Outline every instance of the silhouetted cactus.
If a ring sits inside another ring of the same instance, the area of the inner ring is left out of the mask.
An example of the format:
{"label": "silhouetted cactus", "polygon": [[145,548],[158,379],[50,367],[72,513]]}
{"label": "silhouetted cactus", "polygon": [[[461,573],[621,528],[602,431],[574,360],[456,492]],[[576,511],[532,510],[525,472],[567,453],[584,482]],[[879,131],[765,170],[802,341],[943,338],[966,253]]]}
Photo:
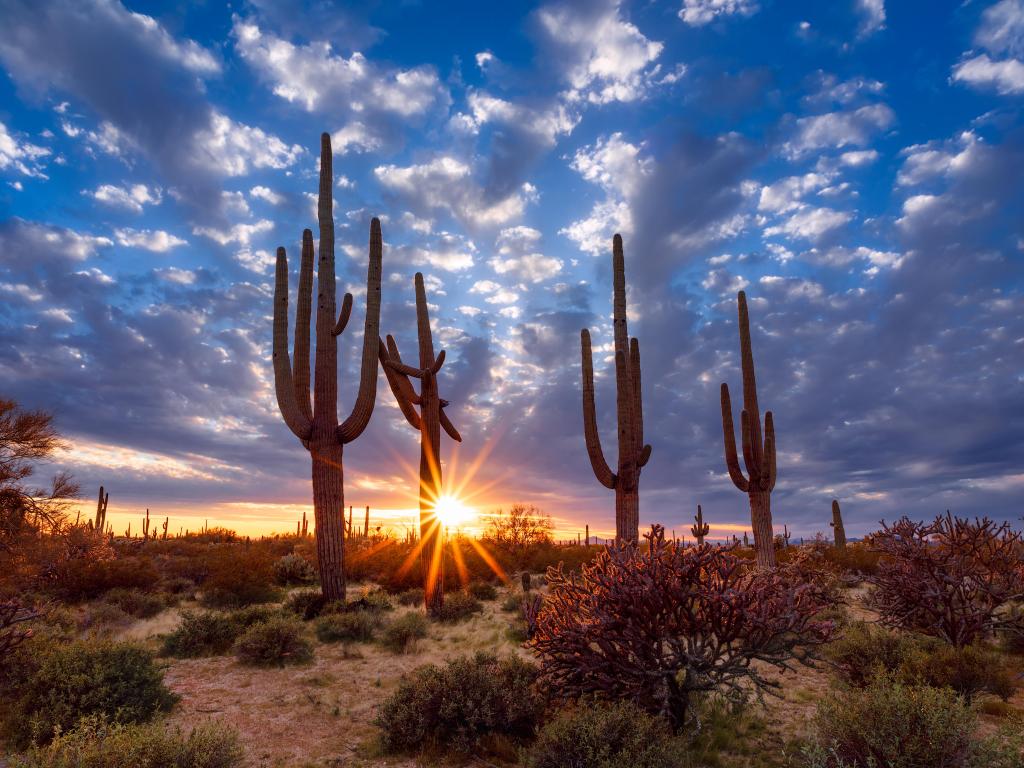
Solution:
{"label": "silhouetted cactus", "polygon": [[369,505],[366,505],[365,510],[363,538],[369,538],[369,531],[370,509]]}
{"label": "silhouetted cactus", "polygon": [[106,526],[106,516],[109,500],[109,493],[104,493],[104,488],[101,484],[99,490],[96,515],[93,530],[102,535]]}
{"label": "silhouetted cactus", "polygon": [[773,543],[773,530],[769,497],[776,483],[776,449],[772,411],[766,411],[763,442],[762,436],[745,293],[741,290],[738,295],[738,320],[740,337],[743,390],[743,409],[741,415],[741,435],[743,455],[748,477],[744,477],[740,469],[737,456],[731,402],[727,383],[721,384],[721,403],[726,462],[731,479],[738,489],[748,493],[758,568],[774,568],[776,564]]}
{"label": "silhouetted cactus", "polygon": [[164,522],[162,525],[162,539],[166,541],[168,539],[168,535],[169,517],[166,517]]}
{"label": "silhouetted cactus", "polygon": [[371,418],[377,388],[379,321],[381,298],[382,237],[378,219],[371,220],[367,280],[367,301],[358,396],[350,416],[338,425],[337,339],[348,323],[353,303],[351,294],[346,294],[336,320],[332,152],[328,133],[321,136],[320,185],[318,199],[319,238],[318,295],[316,318],[316,347],[312,404],[310,400],[310,326],[313,286],[313,237],[309,228],[303,232],[297,303],[293,366],[288,349],[288,264],[284,247],[277,250],[274,314],[273,353],[277,401],[286,425],[311,454],[314,513],[320,582],[327,601],[344,600],[345,594],[343,512],[344,506],[343,469],[343,446],[359,437]]}
{"label": "silhouetted cactus", "polygon": [[704,543],[704,539],[708,534],[710,530],[709,524],[705,523],[703,518],[701,505],[698,505],[695,517],[695,524],[691,526],[691,534],[695,537],[698,547]]}
{"label": "silhouetted cactus", "polygon": [[149,510],[147,507],[145,516],[143,520],[143,538],[144,542],[149,540],[150,520]]}
{"label": "silhouetted cactus", "polygon": [[838,500],[833,499],[832,504],[832,520],[829,525],[834,528],[834,538],[836,548],[845,549],[846,545],[846,537],[839,504]]}
{"label": "silhouetted cactus", "polygon": [[597,425],[590,330],[581,330],[582,368],[582,391],[585,443],[595,476],[602,485],[615,491],[616,540],[637,542],[639,537],[639,475],[651,455],[651,446],[643,444],[643,426],[640,357],[638,340],[628,336],[623,246],[621,236],[616,234],[613,240],[613,318],[617,401],[618,471],[612,472],[603,454]]}
{"label": "silhouetted cactus", "polygon": [[[443,410],[449,403],[438,396],[437,375],[445,359],[444,349],[435,357],[422,273],[415,273],[415,287],[419,357],[419,369],[403,363],[395,339],[389,334],[386,342],[379,340],[379,355],[393,393],[402,412],[411,426],[421,432],[421,448],[419,482],[420,537],[423,541],[421,556],[426,608],[434,613],[443,606],[443,542],[440,522],[435,513],[435,506],[442,493],[442,475],[440,457],[440,433],[442,428],[454,441],[461,442],[461,437]],[[420,392],[415,393],[409,377],[420,380]]]}

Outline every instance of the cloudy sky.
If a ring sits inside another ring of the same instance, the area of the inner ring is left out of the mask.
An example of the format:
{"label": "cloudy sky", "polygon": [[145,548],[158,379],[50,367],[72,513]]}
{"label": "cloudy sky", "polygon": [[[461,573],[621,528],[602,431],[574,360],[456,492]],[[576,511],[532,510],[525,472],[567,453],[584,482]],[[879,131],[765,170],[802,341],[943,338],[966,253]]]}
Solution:
{"label": "cloudy sky", "polygon": [[[382,326],[409,350],[415,338],[412,274],[425,272],[436,339],[448,352],[440,389],[465,443],[443,445],[448,479],[483,510],[521,500],[549,511],[562,531],[612,532],[613,496],[593,479],[582,436],[579,330],[594,334],[599,410],[607,456],[615,457],[610,311],[612,233],[625,237],[631,332],[641,340],[646,438],[654,451],[641,479],[641,519],[685,531],[698,502],[719,534],[750,527],[746,501],[725,473],[718,392],[723,380],[740,392],[735,293],[745,288],[750,301],[761,406],[774,410],[779,452],[773,517],[800,536],[827,530],[830,499],[840,498],[852,536],[903,513],[923,518],[945,510],[1019,520],[1024,481],[1024,0],[945,2],[714,0],[548,3],[362,3],[348,10],[300,0],[251,0],[230,5],[69,0],[0,1],[0,394],[55,413],[73,448],[59,458],[91,493],[106,484],[115,521],[147,507],[187,528],[206,518],[248,531],[289,527],[310,499],[309,458],[277,414],[270,361],[272,250],[284,244],[295,259],[302,228],[313,227],[319,133],[334,136],[339,279],[356,297],[355,319],[341,349],[341,416],[350,410],[357,382],[369,218],[380,216],[385,238]],[[382,380],[371,426],[346,452],[346,500],[394,523],[414,505],[418,436],[405,424]]]}

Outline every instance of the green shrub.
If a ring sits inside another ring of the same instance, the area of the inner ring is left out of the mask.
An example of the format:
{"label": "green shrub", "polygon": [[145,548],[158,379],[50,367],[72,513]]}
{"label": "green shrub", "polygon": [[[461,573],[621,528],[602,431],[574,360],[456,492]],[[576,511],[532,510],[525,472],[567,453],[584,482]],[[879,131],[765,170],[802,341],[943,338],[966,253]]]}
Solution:
{"label": "green shrub", "polygon": [[242,549],[233,545],[226,545],[210,554],[209,573],[202,586],[201,601],[206,607],[239,607],[253,604],[273,602],[279,598],[279,591],[274,587],[272,561],[266,552],[254,549]]}
{"label": "green shrub", "polygon": [[98,602],[87,606],[77,619],[76,626],[81,632],[88,632],[95,635],[109,635],[114,629],[129,625],[133,619],[128,614],[116,605],[103,602]]}
{"label": "green shrub", "polygon": [[443,623],[456,623],[464,620],[475,614],[483,611],[483,605],[479,600],[468,593],[459,591],[445,595],[443,604],[441,608],[431,612],[431,617]]}
{"label": "green shrub", "polygon": [[863,688],[832,692],[819,704],[814,721],[818,745],[831,752],[834,765],[846,764],[858,768],[922,768],[958,768],[967,764],[971,746],[971,735],[975,722],[973,713],[951,689],[940,689],[923,685],[908,685],[887,674],[878,674]]}
{"label": "green shrub", "polygon": [[522,738],[531,734],[543,709],[543,702],[532,689],[537,673],[535,667],[515,656],[501,657],[480,653],[474,657],[458,658],[441,667],[430,665],[419,668],[401,682],[397,690],[382,704],[375,722],[383,730],[382,745],[388,752],[420,749],[424,747],[446,747],[458,752],[468,752],[479,746],[484,737],[496,734]]}
{"label": "green shrub", "polygon": [[312,589],[308,590],[298,590],[290,593],[284,603],[285,610],[295,614],[308,621],[323,613],[327,605],[326,600],[320,590]]}
{"label": "green shrub", "polygon": [[409,612],[391,621],[384,627],[381,638],[382,645],[394,653],[405,653],[413,648],[416,640],[427,637],[428,624],[424,615],[418,612]]}
{"label": "green shrub", "polygon": [[105,603],[116,606],[129,615],[136,618],[149,618],[155,616],[164,610],[167,605],[165,600],[158,594],[144,592],[138,589],[131,589],[117,588],[109,591],[102,597]]}
{"label": "green shrub", "polygon": [[865,686],[879,671],[892,672],[898,669],[913,650],[913,642],[909,636],[896,633],[866,622],[861,621],[850,624],[839,638],[825,648],[825,658],[832,663],[841,677],[854,686]]}
{"label": "green shrub", "polygon": [[149,590],[158,582],[159,575],[149,558],[131,557],[119,557],[111,560],[87,560],[75,559],[69,560],[62,566],[57,575],[57,588],[62,597],[72,601],[93,599],[114,588]]}
{"label": "green shrub", "polygon": [[304,626],[292,619],[278,617],[252,625],[241,634],[235,644],[235,655],[241,663],[256,666],[283,666],[287,664],[304,664],[312,660],[312,646],[304,636]]}
{"label": "green shrub", "polygon": [[324,615],[317,619],[315,630],[318,640],[325,643],[342,642],[367,642],[372,640],[380,621],[376,615],[368,611],[354,611],[345,613]]}
{"label": "green shrub", "polygon": [[399,593],[398,600],[401,605],[410,606],[420,606],[424,604],[424,590],[421,588],[411,588]]}
{"label": "green shrub", "polygon": [[584,704],[561,712],[543,727],[529,754],[528,765],[533,768],[682,768],[691,764],[682,741],[673,737],[664,719],[652,716],[629,702]]}
{"label": "green shrub", "polygon": [[473,582],[468,586],[467,590],[470,595],[478,600],[485,601],[489,601],[496,600],[498,596],[498,592],[493,584],[486,582]]}
{"label": "green shrub", "polygon": [[161,674],[148,651],[129,644],[90,640],[64,644],[41,642],[29,642],[20,647],[10,669],[5,673],[0,698],[5,704],[0,714],[4,732],[15,746],[24,746],[34,739],[44,742],[53,737],[55,727],[65,731],[74,727],[83,716],[103,714],[115,723],[146,722],[158,712],[169,710],[177,699],[164,685]]}
{"label": "green shrub", "polygon": [[274,578],[277,583],[283,586],[298,584],[308,584],[316,581],[317,575],[314,566],[302,556],[295,554],[288,554],[275,561],[273,568]]}
{"label": "green shrub", "polygon": [[510,593],[503,600],[501,607],[504,612],[521,612],[523,599],[523,595],[516,593]]}
{"label": "green shrub", "polygon": [[240,626],[228,614],[217,612],[198,612],[184,611],[181,616],[179,627],[162,639],[162,655],[184,658],[190,658],[225,654],[230,650],[240,632]]}
{"label": "green shrub", "polygon": [[376,588],[364,592],[360,597],[354,600],[350,600],[346,606],[346,610],[365,610],[379,613],[394,610],[394,605],[391,598],[386,591]]}
{"label": "green shrub", "polygon": [[110,724],[100,717],[87,717],[73,730],[58,736],[48,745],[34,747],[22,756],[13,758],[12,768],[230,768],[241,764],[244,754],[236,733],[225,726],[216,723],[200,725],[186,735],[179,729],[170,729],[161,724],[136,725]]}

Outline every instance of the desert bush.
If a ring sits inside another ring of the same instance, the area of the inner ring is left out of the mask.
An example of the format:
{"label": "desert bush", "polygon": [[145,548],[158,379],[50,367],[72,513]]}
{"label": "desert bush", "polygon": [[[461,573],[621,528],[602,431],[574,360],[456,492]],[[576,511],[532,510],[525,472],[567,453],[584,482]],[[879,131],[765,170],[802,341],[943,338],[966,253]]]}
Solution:
{"label": "desert bush", "polygon": [[234,646],[236,656],[241,663],[256,666],[283,666],[287,664],[304,664],[312,659],[312,646],[304,636],[304,627],[295,620],[282,617],[277,617],[252,625],[239,636]]}
{"label": "desert bush", "polygon": [[530,752],[527,764],[531,768],[684,768],[691,764],[681,739],[673,737],[664,721],[627,702],[597,703],[584,704],[562,711],[542,728]]}
{"label": "desert bush", "polygon": [[510,593],[503,600],[501,606],[502,611],[507,612],[520,612],[523,599],[522,594]]}
{"label": "desert bush", "polygon": [[115,588],[109,591],[103,596],[103,602],[116,606],[130,616],[137,618],[149,618],[162,612],[167,606],[166,600],[158,594],[149,593],[136,589]]}
{"label": "desert bush", "polygon": [[873,549],[868,542],[860,541],[858,542],[849,542],[843,549],[832,546],[823,549],[824,557],[837,566],[845,574],[862,577],[876,574],[881,554]]}
{"label": "desert bush", "polygon": [[161,590],[171,595],[192,596],[197,588],[195,582],[188,578],[183,576],[172,576],[166,578],[160,582],[159,586]]}
{"label": "desert bush", "polygon": [[264,550],[224,546],[212,552],[209,562],[209,573],[202,585],[201,603],[208,607],[239,607],[254,604],[272,602],[280,597],[278,591],[274,586],[272,560]]}
{"label": "desert bush", "polygon": [[60,596],[70,601],[78,601],[96,598],[113,589],[151,591],[159,579],[159,574],[150,559],[141,557],[118,557],[104,560],[74,559],[66,561],[55,576],[55,588]]}
{"label": "desert bush", "polygon": [[381,706],[375,723],[383,730],[382,745],[389,752],[443,746],[458,752],[468,752],[477,747],[484,737],[497,734],[513,737],[530,736],[543,709],[543,702],[533,690],[536,668],[515,656],[501,657],[480,653],[473,657],[457,658],[442,667],[431,665],[419,668],[401,682],[397,689]]}
{"label": "desert bush", "polygon": [[381,637],[381,643],[389,650],[395,653],[403,653],[408,651],[415,645],[415,641],[427,637],[428,624],[424,615],[418,612],[410,612],[396,618],[385,625]]}
{"label": "desert bush", "polygon": [[483,605],[479,600],[468,593],[459,591],[445,595],[443,605],[438,609],[431,612],[431,617],[443,623],[457,623],[483,611]]}
{"label": "desert bush", "polygon": [[326,600],[320,590],[310,589],[291,592],[286,599],[284,604],[285,610],[290,612],[306,620],[310,620],[320,615],[324,610],[327,604]]}
{"label": "desert bush", "polygon": [[421,588],[413,588],[403,591],[398,594],[397,599],[401,605],[410,606],[419,606],[424,604],[424,590]]}
{"label": "desert bush", "polygon": [[971,521],[946,514],[927,524],[911,521],[905,517],[890,525],[883,522],[883,530],[872,537],[872,547],[882,554],[877,573],[869,579],[874,586],[869,600],[887,625],[936,636],[955,645],[967,645],[986,637],[1006,624],[1006,614],[1000,610],[1013,601],[1024,598],[1024,562],[1020,555],[1024,539],[1006,523],[998,525],[986,518]]}
{"label": "desert bush", "polygon": [[5,705],[0,712],[0,722],[6,735],[15,746],[26,746],[31,740],[48,741],[54,734],[54,729],[71,730],[84,715],[103,715],[118,723],[145,722],[159,712],[169,710],[177,699],[164,685],[161,674],[148,651],[133,645],[89,640],[69,643],[29,642],[18,648],[16,661],[5,671],[0,689]]}
{"label": "desert bush", "polygon": [[496,600],[498,596],[498,592],[493,584],[486,582],[472,582],[467,588],[467,592],[476,599],[482,601],[489,601]]}
{"label": "desert bush", "polygon": [[116,605],[104,602],[99,602],[87,606],[77,618],[76,625],[80,632],[89,632],[93,634],[109,634],[118,628],[128,626],[132,621],[132,617]]}
{"label": "desert bush", "polygon": [[274,563],[273,569],[275,582],[283,586],[298,584],[308,584],[316,581],[317,575],[314,566],[304,558],[296,554],[288,554],[283,556]]}
{"label": "desert bush", "polygon": [[161,655],[183,658],[191,658],[225,654],[229,652],[237,639],[245,629],[255,624],[268,621],[277,615],[276,610],[263,606],[252,606],[232,612],[206,611],[199,612],[183,611],[179,626],[163,638]]}
{"label": "desert bush", "polygon": [[865,622],[855,622],[846,628],[843,634],[825,648],[824,655],[844,680],[855,686],[864,687],[878,672],[894,672],[900,668],[913,651],[914,641],[908,636]]}
{"label": "desert bush", "polygon": [[765,667],[790,668],[794,662],[809,663],[816,648],[830,639],[833,624],[815,619],[825,605],[823,594],[812,584],[802,583],[788,570],[754,571],[729,550],[710,545],[686,548],[665,541],[663,528],[653,525],[647,545],[628,544],[606,547],[578,577],[553,568],[548,571],[549,594],[539,615],[531,645],[541,658],[542,681],[555,698],[565,700],[592,695],[633,701],[652,713],[667,713],[674,731],[683,728],[694,716],[689,706],[694,693],[715,691],[738,699],[749,691],[771,691],[779,685],[765,676]]}
{"label": "desert bush", "polygon": [[186,734],[179,729],[171,729],[159,723],[140,725],[111,724],[101,717],[89,717],[83,719],[75,729],[59,735],[45,746],[35,746],[23,755],[13,757],[12,768],[151,768],[234,768],[242,763],[244,752],[234,731],[220,724],[202,724]]}
{"label": "desert bush", "polygon": [[366,589],[358,598],[348,600],[344,608],[347,611],[368,611],[378,613],[386,612],[394,609],[394,604],[389,594],[381,588]]}
{"label": "desert bush", "polygon": [[325,643],[342,642],[367,642],[373,639],[374,634],[380,623],[379,617],[371,611],[353,611],[344,613],[325,615],[316,620],[315,631],[318,640]]}
{"label": "desert bush", "polygon": [[831,753],[832,764],[861,768],[884,766],[888,768],[960,768],[968,764],[972,744],[971,735],[974,725],[974,716],[963,700],[951,690],[902,683],[885,673],[874,677],[865,688],[831,692],[818,706],[814,722],[818,745]]}
{"label": "desert bush", "polygon": [[1015,603],[1007,609],[1003,617],[1003,626],[999,628],[998,633],[1001,645],[1006,652],[1017,655],[1024,655],[1024,606]]}

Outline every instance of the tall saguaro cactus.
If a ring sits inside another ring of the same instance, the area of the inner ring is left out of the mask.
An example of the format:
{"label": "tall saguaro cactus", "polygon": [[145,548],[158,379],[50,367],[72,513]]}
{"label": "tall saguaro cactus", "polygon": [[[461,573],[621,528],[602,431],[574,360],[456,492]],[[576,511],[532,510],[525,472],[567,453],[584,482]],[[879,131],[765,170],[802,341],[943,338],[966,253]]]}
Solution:
{"label": "tall saguaro cactus", "polygon": [[[454,441],[461,442],[461,437],[443,410],[449,403],[439,397],[436,376],[446,358],[443,350],[435,357],[422,273],[416,273],[415,280],[419,360],[419,369],[403,363],[395,339],[389,334],[386,342],[379,341],[379,355],[392,391],[402,412],[411,426],[421,432],[419,491],[421,558],[426,606],[429,611],[436,611],[443,606],[443,541],[440,521],[434,511],[442,490],[442,472],[440,462],[440,432],[442,428]],[[410,377],[420,380],[419,394],[414,391]]]}
{"label": "tall saguaro cactus", "polygon": [[697,505],[697,513],[695,516],[695,523],[691,527],[691,533],[695,538],[698,546],[703,545],[705,537],[709,534],[710,528],[709,524],[704,522],[701,505]]}
{"label": "tall saguaro cactus", "polygon": [[635,542],[639,541],[639,477],[642,467],[647,465],[652,447],[643,443],[643,424],[639,341],[628,336],[623,244],[621,236],[617,233],[613,239],[613,320],[617,401],[618,464],[616,473],[612,472],[604,456],[597,425],[591,340],[588,328],[581,331],[582,366],[582,392],[585,442],[595,476],[602,485],[615,491],[616,540]]}
{"label": "tall saguaro cactus", "polygon": [[288,266],[285,248],[278,248],[274,300],[273,358],[277,401],[286,425],[311,454],[315,530],[322,590],[328,602],[345,599],[343,511],[344,507],[343,470],[343,446],[359,437],[370,420],[376,397],[382,261],[382,236],[378,219],[371,220],[367,280],[367,300],[358,394],[351,415],[338,424],[337,338],[346,328],[352,309],[352,294],[345,293],[340,312],[336,318],[335,244],[332,193],[333,176],[330,137],[326,132],[321,137],[320,183],[318,200],[319,244],[315,355],[312,404],[310,398],[310,326],[313,285],[313,237],[309,228],[303,231],[297,302],[293,363],[288,352]]}
{"label": "tall saguaro cactus", "polygon": [[736,449],[731,402],[727,383],[721,384],[721,402],[726,464],[731,478],[738,489],[748,494],[754,535],[757,565],[762,569],[775,568],[774,542],[770,503],[770,495],[776,484],[776,449],[772,411],[765,412],[763,441],[760,414],[758,404],[747,307],[745,293],[741,290],[738,295],[738,318],[740,339],[743,394],[743,409],[741,415],[741,441],[747,477],[740,470]]}
{"label": "tall saguaro cactus", "polygon": [[840,507],[838,500],[833,499],[831,506],[832,514],[832,520],[829,525],[834,528],[834,537],[835,547],[839,549],[844,549],[847,542]]}
{"label": "tall saguaro cactus", "polygon": [[106,516],[109,500],[109,492],[105,493],[104,487],[101,485],[99,489],[97,508],[93,529],[96,532],[101,535],[103,534],[106,526]]}

